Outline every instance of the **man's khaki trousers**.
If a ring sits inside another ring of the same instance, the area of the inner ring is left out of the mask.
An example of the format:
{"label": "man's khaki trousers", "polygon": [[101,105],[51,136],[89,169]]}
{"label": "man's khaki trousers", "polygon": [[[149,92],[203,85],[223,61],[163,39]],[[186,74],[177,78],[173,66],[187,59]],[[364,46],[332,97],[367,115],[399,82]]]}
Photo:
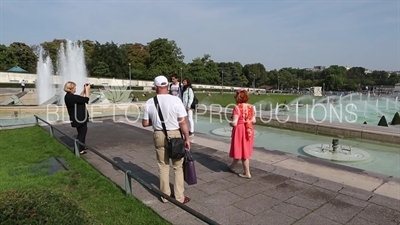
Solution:
{"label": "man's khaki trousers", "polygon": [[[159,170],[160,190],[167,195],[171,195],[169,180],[169,168],[170,170],[169,161],[170,161],[168,151],[166,150],[167,142],[163,131],[154,131],[153,137],[156,150],[156,153]],[[183,164],[184,158],[180,159],[171,159],[174,171],[174,176],[175,180],[174,185],[174,194],[177,201],[183,202],[185,197],[184,194],[184,183]],[[179,130],[175,130],[173,131],[167,131],[170,138],[181,137]],[[162,197],[163,203],[168,201]]]}

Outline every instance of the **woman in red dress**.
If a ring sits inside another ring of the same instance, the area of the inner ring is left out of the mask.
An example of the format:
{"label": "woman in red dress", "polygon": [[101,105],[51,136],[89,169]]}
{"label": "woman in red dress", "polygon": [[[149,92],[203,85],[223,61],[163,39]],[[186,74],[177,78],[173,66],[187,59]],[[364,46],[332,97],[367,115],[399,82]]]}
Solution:
{"label": "woman in red dress", "polygon": [[231,146],[229,155],[233,160],[229,167],[232,172],[240,159],[243,165],[244,173],[239,173],[238,176],[245,178],[251,178],[249,162],[249,158],[251,157],[253,151],[254,139],[254,128],[253,124],[256,122],[255,113],[254,109],[252,105],[248,104],[249,96],[248,92],[242,89],[236,92],[235,99],[237,104],[234,108],[232,117],[232,121],[230,124],[233,128],[232,133]]}

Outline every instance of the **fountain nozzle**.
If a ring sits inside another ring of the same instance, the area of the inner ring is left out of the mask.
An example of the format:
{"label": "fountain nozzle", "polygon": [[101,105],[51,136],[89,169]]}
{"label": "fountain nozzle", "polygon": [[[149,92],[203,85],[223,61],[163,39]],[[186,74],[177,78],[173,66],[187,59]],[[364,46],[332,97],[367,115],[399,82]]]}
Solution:
{"label": "fountain nozzle", "polygon": [[332,139],[332,151],[335,152],[336,152],[337,149],[339,144],[339,140],[337,139]]}

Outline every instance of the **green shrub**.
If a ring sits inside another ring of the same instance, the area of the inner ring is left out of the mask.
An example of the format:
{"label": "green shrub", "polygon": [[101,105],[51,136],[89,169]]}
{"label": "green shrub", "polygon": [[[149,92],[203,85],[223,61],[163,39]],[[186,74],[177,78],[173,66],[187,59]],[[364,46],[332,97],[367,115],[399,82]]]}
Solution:
{"label": "green shrub", "polygon": [[61,194],[53,192],[49,190],[44,190],[28,189],[30,190],[18,191],[11,191],[0,193],[0,218],[1,224],[15,225],[28,224],[34,225],[45,224],[65,224],[74,225],[97,224],[101,224],[90,218],[75,202]]}
{"label": "green shrub", "polygon": [[388,127],[388,124],[386,119],[385,116],[382,116],[378,124],[378,126],[384,126]]}
{"label": "green shrub", "polygon": [[400,116],[398,112],[396,112],[392,120],[391,125],[399,125],[400,123]]}

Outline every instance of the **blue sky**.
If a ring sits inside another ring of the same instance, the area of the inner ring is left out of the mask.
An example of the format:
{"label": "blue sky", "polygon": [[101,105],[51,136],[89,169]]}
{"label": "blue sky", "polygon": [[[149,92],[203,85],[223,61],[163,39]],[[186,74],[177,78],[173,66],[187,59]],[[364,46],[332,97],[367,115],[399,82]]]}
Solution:
{"label": "blue sky", "polygon": [[399,18],[400,0],[370,1],[344,0],[315,1],[311,0],[297,1],[261,1],[215,1],[208,0],[200,1],[137,1],[131,0],[109,1],[68,1],[0,0],[0,43],[8,46],[13,42],[22,42],[32,45],[55,39],[85,39],[96,40],[102,43],[113,41],[118,44],[131,43],[147,43],[159,37],[175,40],[185,56],[185,62],[190,62],[194,58],[209,54],[213,60],[220,62],[229,62],[238,61],[244,64],[261,62],[268,70],[286,67],[307,68],[319,65],[327,66],[336,65],[362,66],[374,70],[400,70],[400,53]]}

